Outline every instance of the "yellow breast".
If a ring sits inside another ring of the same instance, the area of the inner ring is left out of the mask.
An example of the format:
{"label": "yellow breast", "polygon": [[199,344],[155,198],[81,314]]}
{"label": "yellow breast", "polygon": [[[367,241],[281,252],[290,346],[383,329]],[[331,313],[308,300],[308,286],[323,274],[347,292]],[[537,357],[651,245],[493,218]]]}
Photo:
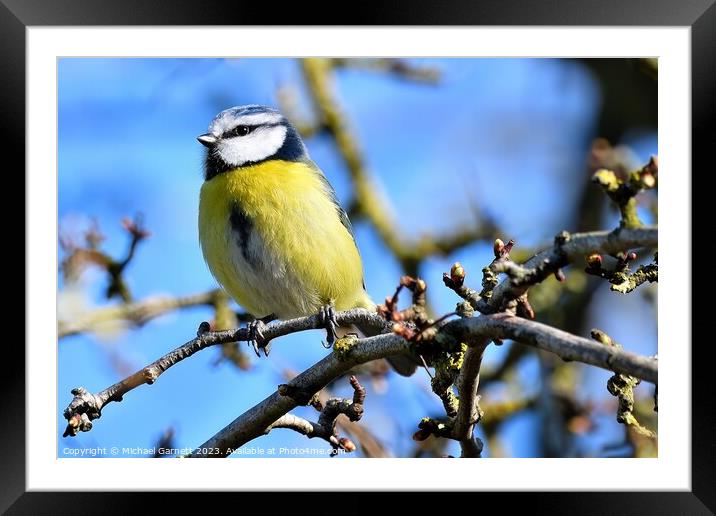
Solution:
{"label": "yellow breast", "polygon": [[205,182],[201,189],[199,213],[199,234],[204,257],[214,277],[234,299],[256,317],[272,314],[283,319],[316,313],[321,306],[330,303],[338,310],[371,305],[362,286],[362,266],[360,256],[350,233],[341,222],[339,215],[318,172],[308,164],[274,160],[220,174]]}

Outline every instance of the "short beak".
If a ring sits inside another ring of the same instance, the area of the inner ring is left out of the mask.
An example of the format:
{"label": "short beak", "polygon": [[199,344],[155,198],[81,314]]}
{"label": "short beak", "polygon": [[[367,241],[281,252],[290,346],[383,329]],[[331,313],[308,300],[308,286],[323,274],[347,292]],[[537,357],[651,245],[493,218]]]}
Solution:
{"label": "short beak", "polygon": [[213,135],[209,133],[206,133],[201,135],[197,137],[197,140],[203,145],[209,148],[213,147],[217,142],[217,138]]}

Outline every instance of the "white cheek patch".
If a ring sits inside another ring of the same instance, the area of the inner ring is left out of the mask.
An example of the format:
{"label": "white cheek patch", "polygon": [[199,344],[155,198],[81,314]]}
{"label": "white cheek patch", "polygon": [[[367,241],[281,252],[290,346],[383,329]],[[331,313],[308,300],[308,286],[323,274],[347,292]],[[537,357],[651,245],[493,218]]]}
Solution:
{"label": "white cheek patch", "polygon": [[262,127],[258,128],[248,135],[229,138],[221,141],[217,146],[216,151],[225,163],[237,167],[249,162],[255,162],[263,160],[275,154],[283,145],[287,132],[287,128],[282,125],[268,127]]}

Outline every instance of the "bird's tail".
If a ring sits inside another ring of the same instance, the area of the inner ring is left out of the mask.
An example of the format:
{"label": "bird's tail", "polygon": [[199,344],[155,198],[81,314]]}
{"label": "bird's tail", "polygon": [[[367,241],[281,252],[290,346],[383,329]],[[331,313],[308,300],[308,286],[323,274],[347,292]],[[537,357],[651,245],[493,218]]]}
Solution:
{"label": "bird's tail", "polygon": [[[386,359],[397,373],[403,376],[410,376],[415,373],[418,365],[415,359],[408,356],[398,355],[386,357]],[[357,324],[356,327],[359,333],[366,337],[374,336],[380,333],[375,328],[364,325]],[[372,301],[366,294],[359,306],[370,310],[375,310],[376,305]]]}
{"label": "bird's tail", "polygon": [[409,357],[400,355],[394,355],[385,358],[397,373],[403,376],[408,377],[413,375],[417,369],[417,365],[414,360]]}

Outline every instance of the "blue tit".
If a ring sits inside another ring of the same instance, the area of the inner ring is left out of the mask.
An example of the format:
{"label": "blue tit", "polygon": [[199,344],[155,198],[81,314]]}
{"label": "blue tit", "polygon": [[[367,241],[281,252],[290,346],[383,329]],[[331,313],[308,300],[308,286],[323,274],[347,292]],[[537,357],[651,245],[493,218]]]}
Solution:
{"label": "blue tit", "polygon": [[[249,327],[256,352],[261,344],[263,325],[272,320],[322,314],[327,325],[329,345],[335,337],[331,323],[333,311],[359,307],[371,310],[376,307],[365,290],[362,263],[349,219],[339,203],[334,190],[321,170],[309,157],[306,147],[294,126],[279,111],[259,105],[247,105],[227,109],[218,114],[209,126],[209,132],[198,137],[198,141],[207,148],[199,208],[199,236],[203,255],[213,276],[231,297],[257,319]],[[407,357],[390,357],[391,364],[401,375],[413,374],[416,365]]]}

